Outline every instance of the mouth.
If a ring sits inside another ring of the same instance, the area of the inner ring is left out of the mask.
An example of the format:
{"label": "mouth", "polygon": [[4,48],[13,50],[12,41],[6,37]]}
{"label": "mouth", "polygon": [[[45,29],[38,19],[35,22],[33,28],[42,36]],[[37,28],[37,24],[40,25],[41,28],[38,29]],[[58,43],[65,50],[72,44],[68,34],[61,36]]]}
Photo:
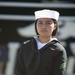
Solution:
{"label": "mouth", "polygon": [[45,30],[41,30],[41,32],[48,32]]}

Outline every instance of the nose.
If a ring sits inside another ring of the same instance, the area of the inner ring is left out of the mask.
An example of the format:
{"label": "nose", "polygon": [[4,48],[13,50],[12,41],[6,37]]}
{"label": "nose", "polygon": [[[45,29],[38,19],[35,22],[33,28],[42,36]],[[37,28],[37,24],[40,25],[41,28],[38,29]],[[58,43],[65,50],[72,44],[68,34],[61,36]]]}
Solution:
{"label": "nose", "polygon": [[44,24],[43,23],[42,28],[46,28],[46,25]]}

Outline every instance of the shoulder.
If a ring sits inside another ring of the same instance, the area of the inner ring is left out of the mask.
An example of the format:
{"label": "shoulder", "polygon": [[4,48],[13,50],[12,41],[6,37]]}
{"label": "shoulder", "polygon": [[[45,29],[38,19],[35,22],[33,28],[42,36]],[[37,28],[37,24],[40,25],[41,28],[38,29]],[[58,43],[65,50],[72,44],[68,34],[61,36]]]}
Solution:
{"label": "shoulder", "polygon": [[36,40],[33,38],[30,39],[23,42],[24,45],[34,41]]}
{"label": "shoulder", "polygon": [[22,43],[20,48],[22,49],[25,48],[30,48],[33,43],[35,40],[36,39],[32,38],[28,40],[27,40]]}
{"label": "shoulder", "polygon": [[54,46],[55,46],[57,51],[64,51],[65,49],[63,45],[59,42],[55,43]]}
{"label": "shoulder", "polygon": [[60,42],[61,41],[55,40],[54,41],[53,39],[51,48],[55,50],[56,54],[57,53],[63,52],[61,53],[66,53],[66,51],[64,47]]}
{"label": "shoulder", "polygon": [[20,49],[24,49],[29,46],[30,46],[31,42],[31,38],[30,40],[27,40],[22,43]]}
{"label": "shoulder", "polygon": [[57,43],[53,45],[57,46],[56,47],[56,51],[58,54],[62,54],[60,55],[66,58],[67,58],[67,53],[65,48],[62,44],[61,46],[61,43]]}
{"label": "shoulder", "polygon": [[30,41],[32,40],[27,40],[23,42],[20,47],[18,51],[18,54],[22,54],[21,55],[27,50],[29,50],[27,49],[31,47],[29,47],[30,45]]}
{"label": "shoulder", "polygon": [[56,50],[56,52],[59,53],[57,54],[62,53],[62,55],[67,55],[67,53],[65,47],[59,42],[58,42],[54,44],[54,46]]}
{"label": "shoulder", "polygon": [[24,45],[29,43],[31,40],[27,40],[23,42]]}
{"label": "shoulder", "polygon": [[61,43],[60,41],[56,40],[53,41],[54,43],[52,47],[54,49],[54,53],[56,53],[56,57],[60,57],[66,60],[64,61],[67,61],[67,53],[65,48]]}

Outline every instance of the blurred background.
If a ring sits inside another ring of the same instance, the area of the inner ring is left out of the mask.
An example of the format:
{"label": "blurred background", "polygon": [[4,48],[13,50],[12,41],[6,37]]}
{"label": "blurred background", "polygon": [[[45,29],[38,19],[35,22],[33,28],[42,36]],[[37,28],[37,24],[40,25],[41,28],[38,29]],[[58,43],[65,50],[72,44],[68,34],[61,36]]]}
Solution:
{"label": "blurred background", "polygon": [[14,75],[14,71],[16,58],[17,52],[23,42],[27,40],[32,38],[32,37],[37,34],[35,34],[34,25],[34,11],[45,8],[56,10],[60,13],[60,17],[58,23],[59,27],[58,34],[57,38],[59,39],[61,43],[65,48],[67,52],[68,59],[67,62],[66,75],[75,75],[75,0],[0,0],[0,75]]}

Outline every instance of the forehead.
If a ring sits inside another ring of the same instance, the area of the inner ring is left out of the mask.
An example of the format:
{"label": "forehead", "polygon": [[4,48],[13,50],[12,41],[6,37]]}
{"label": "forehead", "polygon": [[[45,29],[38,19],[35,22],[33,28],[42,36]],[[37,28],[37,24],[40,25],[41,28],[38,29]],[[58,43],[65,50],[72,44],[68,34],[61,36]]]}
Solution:
{"label": "forehead", "polygon": [[52,19],[50,18],[39,18],[38,21],[52,21]]}

